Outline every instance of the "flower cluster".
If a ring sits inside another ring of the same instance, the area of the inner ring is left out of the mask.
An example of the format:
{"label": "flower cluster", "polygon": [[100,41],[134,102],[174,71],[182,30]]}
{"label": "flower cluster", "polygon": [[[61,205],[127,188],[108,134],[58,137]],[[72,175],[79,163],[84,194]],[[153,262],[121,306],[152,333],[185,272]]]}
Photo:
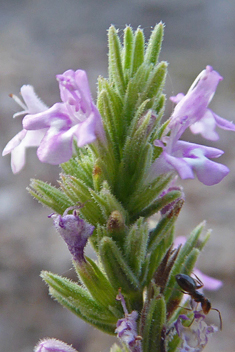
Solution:
{"label": "flower cluster", "polygon": [[131,352],[140,352],[142,351],[141,344],[141,338],[137,333],[137,325],[136,321],[138,317],[138,313],[137,311],[133,311],[129,314],[127,309],[123,295],[122,295],[120,291],[117,296],[117,300],[120,300],[125,314],[125,317],[117,321],[117,326],[115,331],[120,339],[124,344],[128,346]]}
{"label": "flower cluster", "polygon": [[22,106],[24,110],[20,113],[15,114],[13,117],[20,115],[25,114],[22,122],[23,126],[23,130],[16,135],[6,146],[3,151],[3,155],[11,153],[11,162],[13,174],[19,172],[23,167],[25,163],[25,149],[34,146],[38,146],[37,153],[38,157],[41,162],[57,165],[67,161],[73,156],[73,142],[75,138],[78,147],[82,147],[87,144],[94,142],[98,138],[105,140],[100,113],[93,102],[90,91],[86,72],[82,70],[68,70],[62,74],[57,76],[62,102],[54,104],[49,110],[36,95],[32,86],[26,85],[21,88],[21,92],[24,102],[23,104],[17,97],[13,96],[17,103]]}
{"label": "flower cluster", "polygon": [[[177,175],[184,179],[197,177],[204,185],[213,185],[221,181],[230,171],[227,167],[212,160],[222,155],[223,151],[216,148],[180,140],[187,128],[212,141],[218,140],[216,126],[226,130],[235,131],[235,125],[223,119],[210,110],[208,106],[222,77],[209,65],[201,72],[185,96],[181,93],[170,99],[177,105],[167,122],[160,124],[164,111],[165,96],[163,91],[167,70],[167,63],[158,61],[164,27],[161,22],[153,30],[146,46],[143,31],[139,28],[134,32],[128,25],[124,31],[123,45],[119,39],[117,31],[112,25],[108,31],[109,43],[109,78],[98,78],[97,104],[92,99],[86,73],[82,70],[69,70],[57,76],[61,100],[49,108],[37,97],[32,86],[26,85],[21,88],[22,102],[17,96],[11,95],[23,110],[12,117],[23,116],[22,124],[23,128],[5,147],[3,155],[10,154],[13,173],[19,172],[25,164],[25,154],[28,147],[36,146],[39,161],[51,164],[61,164],[59,188],[38,180],[31,180],[29,191],[37,200],[51,209],[54,226],[65,242],[72,257],[74,268],[78,277],[78,283],[48,271],[41,272],[41,277],[46,283],[53,298],[80,318],[98,329],[118,337],[123,347],[113,345],[111,352],[124,352],[176,351],[180,344],[180,352],[200,352],[216,328],[206,324],[204,315],[197,311],[178,316],[184,293],[190,296],[192,301],[191,307],[199,302],[204,313],[209,315],[210,309],[217,310],[222,324],[221,314],[199,290],[203,285],[201,281],[197,283],[190,275],[193,270],[199,254],[209,237],[209,232],[202,236],[205,222],[198,225],[187,239],[183,238],[174,239],[174,226],[184,202],[185,196],[182,187],[176,184]],[[54,339],[44,339],[36,347],[34,352],[76,352],[72,347]],[[221,281],[198,274],[209,289],[217,289],[222,285]],[[88,240],[94,249],[97,261],[84,255]],[[155,228],[149,229],[149,218],[158,212]],[[177,276],[187,278],[186,284],[179,289]],[[174,325],[175,337],[169,342],[169,332]],[[190,326],[187,321],[193,313],[194,318]]]}
{"label": "flower cluster", "polygon": [[194,315],[193,322],[189,327],[185,327],[182,323],[182,320],[190,320],[186,315],[180,315],[174,325],[177,333],[181,340],[181,345],[179,349],[180,352],[201,352],[207,343],[212,334],[218,330],[217,326],[209,325],[205,322],[205,315],[204,315],[197,311],[194,311]]}
{"label": "flower cluster", "polygon": [[228,130],[235,131],[235,125],[220,117],[207,108],[216,90],[218,83],[222,78],[211,66],[207,66],[199,75],[185,96],[181,92],[177,96],[170,99],[177,104],[169,120],[169,123],[161,139],[154,142],[156,146],[162,148],[162,152],[160,156],[153,164],[150,172],[152,177],[174,170],[176,170],[182,179],[194,178],[194,171],[199,180],[206,185],[213,185],[220,182],[228,173],[229,169],[225,166],[210,160],[210,158],[217,158],[223,154],[223,151],[215,148],[196,144],[178,140],[189,126],[193,133],[201,133],[203,137],[212,140],[218,139],[218,135],[215,131],[215,126]]}

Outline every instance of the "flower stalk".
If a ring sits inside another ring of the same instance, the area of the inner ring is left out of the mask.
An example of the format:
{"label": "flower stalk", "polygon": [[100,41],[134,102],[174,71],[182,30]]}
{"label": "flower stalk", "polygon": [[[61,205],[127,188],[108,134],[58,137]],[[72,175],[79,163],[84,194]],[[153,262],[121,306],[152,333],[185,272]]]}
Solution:
{"label": "flower stalk", "polygon": [[[183,245],[177,245],[174,236],[174,227],[186,197],[181,186],[177,184],[177,174],[182,179],[192,179],[196,176],[203,184],[211,186],[220,182],[230,172],[226,166],[211,160],[222,155],[223,151],[215,148],[184,141],[180,139],[187,128],[214,142],[218,137],[215,126],[235,132],[235,125],[218,116],[208,108],[210,102],[222,77],[209,65],[201,72],[186,95],[180,94],[171,98],[176,104],[174,111],[167,121],[162,122],[165,101],[164,86],[167,73],[167,62],[159,61],[164,25],[160,23],[154,28],[147,44],[142,30],[138,28],[135,32],[128,25],[125,29],[122,44],[115,27],[111,26],[108,32],[109,50],[109,78],[99,77],[97,103],[92,99],[86,73],[82,70],[69,70],[57,76],[62,101],[48,108],[35,94],[32,86],[23,86],[21,91],[25,104],[14,98],[24,108],[22,122],[23,130],[9,142],[3,151],[3,155],[11,153],[13,173],[19,172],[25,164],[25,149],[36,145],[39,161],[62,166],[58,188],[39,180],[31,180],[29,191],[37,200],[51,209],[55,228],[64,240],[71,254],[74,267],[78,277],[78,282],[73,282],[66,278],[49,272],[42,272],[41,276],[48,286],[50,294],[61,304],[82,319],[108,334],[118,335],[123,347],[114,345],[110,351],[152,352],[174,352],[179,347],[180,351],[200,352],[216,329],[205,322],[205,316],[198,311],[187,311],[182,308],[183,291],[179,290],[175,277],[178,273],[190,275],[201,251],[210,236],[209,231],[203,235],[205,223],[201,224],[193,230]],[[57,351],[74,352],[73,348],[55,340],[42,340],[34,351]],[[97,256],[96,262],[85,255],[85,247],[90,242]],[[155,228],[149,229],[149,217],[158,213]],[[190,315],[194,318],[193,324],[185,327]],[[17,153],[19,159],[17,165],[14,158]]]}

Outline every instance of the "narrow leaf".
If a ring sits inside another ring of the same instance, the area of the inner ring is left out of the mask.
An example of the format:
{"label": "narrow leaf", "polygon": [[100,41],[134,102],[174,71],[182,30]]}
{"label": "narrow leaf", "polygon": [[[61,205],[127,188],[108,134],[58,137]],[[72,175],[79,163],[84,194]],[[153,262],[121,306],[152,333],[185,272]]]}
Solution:
{"label": "narrow leaf", "polygon": [[100,256],[105,269],[107,275],[113,287],[117,290],[121,288],[124,293],[128,295],[139,290],[139,282],[137,278],[132,271],[124,259],[123,255],[115,243],[111,238],[105,237],[101,240],[100,247]]}
{"label": "narrow leaf", "polygon": [[151,63],[155,65],[158,61],[159,54],[161,49],[162,41],[163,37],[164,25],[161,21],[160,23],[156,25],[152,32],[149,40],[148,43],[145,55],[145,62],[149,64],[151,64]]}
{"label": "narrow leaf", "polygon": [[143,352],[148,352],[152,351],[161,352],[161,346],[164,341],[161,340],[163,327],[164,328],[166,316],[166,307],[164,299],[161,295],[160,297],[153,298],[150,303],[145,321],[142,344],[143,348]]}

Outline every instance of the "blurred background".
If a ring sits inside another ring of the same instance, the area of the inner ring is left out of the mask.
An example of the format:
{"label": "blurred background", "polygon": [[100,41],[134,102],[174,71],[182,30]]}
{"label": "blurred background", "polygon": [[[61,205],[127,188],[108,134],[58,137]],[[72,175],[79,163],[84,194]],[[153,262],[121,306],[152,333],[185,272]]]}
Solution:
{"label": "blurred background", "polygon": [[[165,36],[161,59],[170,62],[166,88],[167,97],[178,92],[186,92],[196,76],[208,63],[224,77],[210,107],[220,116],[235,121],[235,2],[231,0],[222,1],[218,0],[76,0],[1,0],[0,5],[0,145],[2,150],[6,144],[21,128],[20,119],[13,122],[12,115],[19,110],[14,101],[8,97],[9,93],[18,94],[22,84],[31,84],[45,103],[50,106],[60,100],[58,86],[54,76],[68,69],[83,69],[87,71],[94,98],[96,97],[96,81],[99,74],[107,77],[107,29],[111,23],[122,31],[128,23],[135,29],[139,26],[144,29],[147,39],[153,26],[161,20],[165,23]],[[29,183],[30,178],[38,178],[55,184],[60,171],[58,167],[42,164],[37,160],[35,150],[28,150],[26,168],[19,175],[13,175],[10,168],[10,156],[0,159],[0,352],[31,352],[39,339],[47,336],[61,339],[72,345],[81,352],[99,351],[107,352],[115,339],[107,336],[84,323],[51,299],[47,293],[47,289],[39,276],[41,269],[49,270],[75,279],[71,263],[71,258],[64,243],[52,227],[52,221],[47,218],[49,212],[30,197],[25,189]],[[231,132],[219,131],[221,139],[214,146],[225,150],[225,155],[219,160],[230,168],[231,172],[219,185],[207,187],[194,180],[180,182],[185,187],[186,199],[176,230],[177,235],[187,235],[202,220],[207,219],[207,226],[213,230],[210,242],[206,246],[197,265],[203,272],[224,281],[224,285],[218,292],[206,292],[213,306],[220,310],[223,318],[223,331],[216,334],[204,351],[235,351],[234,333],[235,329],[235,236],[235,135]],[[217,312],[210,312],[208,319],[218,324]],[[172,104],[168,102],[165,113],[168,118],[172,110]],[[202,139],[190,136],[190,140],[203,143]]]}

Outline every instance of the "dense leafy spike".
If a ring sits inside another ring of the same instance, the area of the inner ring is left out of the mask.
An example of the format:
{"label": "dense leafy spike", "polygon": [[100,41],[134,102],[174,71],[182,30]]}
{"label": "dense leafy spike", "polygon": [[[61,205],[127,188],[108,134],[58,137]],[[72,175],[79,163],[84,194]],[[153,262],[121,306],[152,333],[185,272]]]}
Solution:
{"label": "dense leafy spike", "polygon": [[120,95],[123,96],[125,89],[125,82],[122,64],[121,44],[117,34],[117,31],[113,25],[109,29],[108,33],[109,43],[109,77],[110,81],[114,83]]}
{"label": "dense leafy spike", "polygon": [[115,243],[111,238],[105,237],[100,241],[100,256],[105,269],[107,275],[111,283],[117,291],[120,287],[123,293],[129,295],[139,290],[139,282],[138,280],[123,257],[123,255]]}
{"label": "dense leafy spike", "polygon": [[148,64],[154,64],[154,65],[158,62],[158,58],[160,53],[162,42],[163,37],[164,25],[161,21],[159,24],[157,24],[153,30],[149,39],[145,55],[145,62]]}
{"label": "dense leafy spike", "polygon": [[142,342],[143,352],[147,352],[152,351],[160,352],[162,351],[161,347],[163,342],[165,342],[161,340],[162,335],[162,331],[164,327],[166,318],[166,307],[164,297],[160,296],[152,299],[150,303],[148,308],[147,315],[145,318],[145,324],[143,334],[143,338]]}
{"label": "dense leafy spike", "polygon": [[126,257],[130,266],[133,271],[137,276],[137,278],[140,274],[143,263],[145,258],[147,246],[148,236],[148,226],[146,222],[145,223],[143,218],[141,218],[131,227],[127,236],[126,235],[125,245]]}
{"label": "dense leafy spike", "polygon": [[130,26],[127,26],[124,30],[123,49],[123,65],[124,73],[128,75],[129,75],[130,71],[131,71],[133,55],[133,49],[134,37],[132,29]]}
{"label": "dense leafy spike", "polygon": [[134,42],[133,54],[132,69],[132,77],[138,69],[140,67],[144,60],[145,39],[144,37],[143,30],[142,30],[139,28],[138,28],[135,33]]}
{"label": "dense leafy spike", "polygon": [[38,201],[52,209],[57,213],[62,215],[64,211],[73,204],[69,198],[57,188],[49,184],[39,180],[33,179],[31,179],[30,186],[32,188],[27,188],[27,189],[31,195],[37,199]]}

